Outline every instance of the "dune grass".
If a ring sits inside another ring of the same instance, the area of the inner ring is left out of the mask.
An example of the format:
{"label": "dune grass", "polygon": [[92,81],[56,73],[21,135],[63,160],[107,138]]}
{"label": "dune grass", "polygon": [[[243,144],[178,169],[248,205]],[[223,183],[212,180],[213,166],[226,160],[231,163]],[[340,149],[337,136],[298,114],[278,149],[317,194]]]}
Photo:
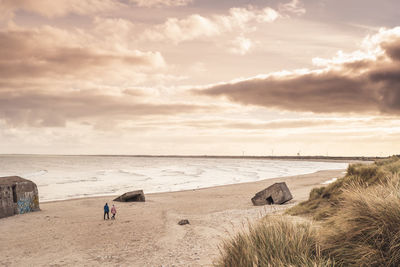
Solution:
{"label": "dune grass", "polygon": [[342,199],[342,192],[350,185],[356,184],[360,187],[367,187],[382,183],[386,183],[391,176],[400,171],[400,161],[398,157],[395,156],[388,159],[379,161],[372,164],[353,164],[349,165],[345,176],[324,187],[314,188],[311,192],[308,200],[293,207],[286,212],[287,214],[292,215],[310,216],[316,220],[322,220],[334,215],[337,212],[339,203]]}
{"label": "dune grass", "polygon": [[308,222],[294,222],[286,217],[274,216],[266,216],[258,223],[249,225],[248,230],[244,230],[229,240],[226,240],[221,247],[221,256],[215,266],[250,267],[259,266],[333,266],[331,261],[322,257],[320,251],[320,246],[317,241],[317,230]]}
{"label": "dune grass", "polygon": [[322,223],[321,240],[322,254],[334,259],[341,266],[400,266],[400,185],[398,175],[393,175],[388,182],[365,188],[357,184],[353,184],[347,187],[343,192],[343,199],[340,204],[339,212]]}
{"label": "dune grass", "polygon": [[299,220],[292,216],[277,217],[269,216],[250,226],[233,237],[224,241],[221,249],[221,254],[214,266],[354,266],[400,266],[400,180],[399,176],[400,166],[400,158],[392,157],[386,160],[367,165],[359,164],[350,165],[344,177],[325,187],[316,188],[311,191],[309,200],[294,207],[287,213],[304,215],[306,219]]}

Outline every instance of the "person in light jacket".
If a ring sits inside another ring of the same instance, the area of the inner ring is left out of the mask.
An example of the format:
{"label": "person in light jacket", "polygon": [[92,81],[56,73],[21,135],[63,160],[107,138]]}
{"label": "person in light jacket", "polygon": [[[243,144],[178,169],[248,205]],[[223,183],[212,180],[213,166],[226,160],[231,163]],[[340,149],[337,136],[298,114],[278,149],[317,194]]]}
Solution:
{"label": "person in light jacket", "polygon": [[111,207],[112,218],[110,219],[115,219],[116,212],[117,212],[115,207],[113,203],[112,209]]}

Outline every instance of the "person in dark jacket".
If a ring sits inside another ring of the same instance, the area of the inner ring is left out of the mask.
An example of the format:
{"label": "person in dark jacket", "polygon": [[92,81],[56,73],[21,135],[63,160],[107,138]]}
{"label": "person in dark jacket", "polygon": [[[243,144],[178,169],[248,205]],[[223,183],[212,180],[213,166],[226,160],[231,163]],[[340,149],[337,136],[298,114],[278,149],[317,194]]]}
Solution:
{"label": "person in dark jacket", "polygon": [[106,215],[107,215],[107,219],[109,219],[109,207],[107,202],[104,207],[104,221],[106,219]]}

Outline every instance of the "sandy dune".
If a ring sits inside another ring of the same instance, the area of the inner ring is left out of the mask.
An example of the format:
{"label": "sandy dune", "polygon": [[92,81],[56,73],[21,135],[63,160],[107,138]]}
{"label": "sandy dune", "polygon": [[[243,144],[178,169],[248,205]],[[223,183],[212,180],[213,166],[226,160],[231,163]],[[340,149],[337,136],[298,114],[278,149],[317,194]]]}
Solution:
{"label": "sandy dune", "polygon": [[[322,171],[313,174],[266,180],[258,182],[216,187],[198,190],[169,193],[147,194],[145,203],[115,203],[118,212],[116,221],[103,220],[103,206],[107,201],[111,206],[113,197],[90,198],[46,203],[41,204],[42,211],[0,219],[0,265],[13,266],[95,266],[103,265],[112,266],[210,266],[217,255],[221,238],[228,236],[228,232],[239,229],[248,220],[253,220],[265,214],[285,209],[307,198],[310,190],[321,183],[335,177],[341,177],[344,170]],[[256,192],[278,181],[286,181],[294,197],[288,205],[254,207],[250,199]],[[180,226],[176,223],[181,219],[189,219],[190,225]]]}

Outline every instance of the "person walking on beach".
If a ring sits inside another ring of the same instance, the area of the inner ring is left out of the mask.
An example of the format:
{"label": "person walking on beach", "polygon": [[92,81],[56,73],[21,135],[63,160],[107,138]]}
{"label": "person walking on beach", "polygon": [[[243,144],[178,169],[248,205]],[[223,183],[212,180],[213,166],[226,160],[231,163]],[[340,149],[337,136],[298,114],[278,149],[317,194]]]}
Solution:
{"label": "person walking on beach", "polygon": [[114,203],[111,209],[111,213],[112,215],[111,219],[113,219],[114,221],[116,213],[116,209],[114,205]]}
{"label": "person walking on beach", "polygon": [[106,219],[106,215],[107,215],[107,219],[109,219],[109,207],[107,202],[104,207],[104,221]]}

